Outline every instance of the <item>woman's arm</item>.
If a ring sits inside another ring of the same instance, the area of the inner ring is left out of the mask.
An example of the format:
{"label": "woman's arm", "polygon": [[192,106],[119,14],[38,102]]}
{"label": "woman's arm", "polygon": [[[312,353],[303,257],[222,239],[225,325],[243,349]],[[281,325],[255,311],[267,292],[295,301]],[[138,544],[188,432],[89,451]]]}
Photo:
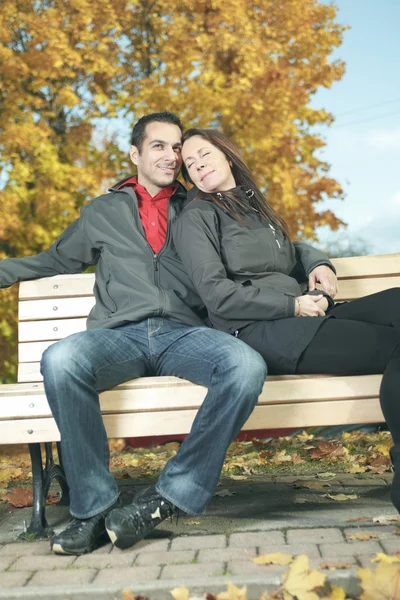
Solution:
{"label": "woman's arm", "polygon": [[294,316],[296,296],[301,295],[301,290],[294,278],[281,274],[272,274],[267,278],[271,283],[263,281],[259,286],[257,280],[238,283],[228,278],[226,270],[221,258],[218,224],[215,211],[189,210],[183,212],[173,227],[174,243],[184,265],[207,309],[212,313],[226,319],[272,320]]}

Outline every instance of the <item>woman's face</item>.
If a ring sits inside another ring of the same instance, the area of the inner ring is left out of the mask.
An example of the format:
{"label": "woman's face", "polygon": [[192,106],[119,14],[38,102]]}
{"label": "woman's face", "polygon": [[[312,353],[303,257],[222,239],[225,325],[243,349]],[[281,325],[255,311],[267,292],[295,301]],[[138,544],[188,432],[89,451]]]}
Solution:
{"label": "woman's face", "polygon": [[226,191],[235,187],[236,185],[231,169],[230,165],[224,153],[211,143],[200,136],[193,136],[184,142],[182,150],[182,157],[191,179],[198,189],[204,192],[211,192]]}

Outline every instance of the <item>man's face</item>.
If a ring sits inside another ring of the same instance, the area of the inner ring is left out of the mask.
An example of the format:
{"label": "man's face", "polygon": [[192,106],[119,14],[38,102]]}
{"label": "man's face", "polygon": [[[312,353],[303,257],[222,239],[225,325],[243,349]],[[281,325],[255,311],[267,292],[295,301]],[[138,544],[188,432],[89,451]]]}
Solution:
{"label": "man's face", "polygon": [[158,122],[151,122],[146,126],[145,137],[140,154],[137,147],[131,145],[130,152],[130,156],[133,163],[137,166],[138,174],[138,183],[145,187],[151,196],[155,196],[160,190],[172,184],[180,171],[182,160],[181,156],[182,136],[180,128],[176,125],[168,123]]}

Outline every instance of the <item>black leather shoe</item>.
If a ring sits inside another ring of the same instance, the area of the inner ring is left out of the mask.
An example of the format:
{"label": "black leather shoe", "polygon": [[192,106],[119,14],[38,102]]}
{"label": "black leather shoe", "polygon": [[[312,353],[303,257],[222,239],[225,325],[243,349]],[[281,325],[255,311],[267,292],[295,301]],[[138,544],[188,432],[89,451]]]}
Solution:
{"label": "black leather shoe", "polygon": [[110,511],[120,505],[118,501],[108,509],[90,518],[82,520],[73,517],[66,529],[51,539],[51,547],[52,551],[58,554],[78,555],[90,552],[108,540],[105,525],[105,517]]}
{"label": "black leather shoe", "polygon": [[148,535],[150,531],[165,519],[172,516],[178,512],[177,508],[157,493],[154,487],[150,487],[139,493],[131,504],[122,508],[116,508],[109,513],[106,518],[106,526],[107,532],[113,544],[122,550],[130,547]]}
{"label": "black leather shoe", "polygon": [[394,471],[394,477],[392,482],[391,491],[391,499],[393,504],[400,514],[400,445],[396,445],[391,448],[390,453],[391,458]]}

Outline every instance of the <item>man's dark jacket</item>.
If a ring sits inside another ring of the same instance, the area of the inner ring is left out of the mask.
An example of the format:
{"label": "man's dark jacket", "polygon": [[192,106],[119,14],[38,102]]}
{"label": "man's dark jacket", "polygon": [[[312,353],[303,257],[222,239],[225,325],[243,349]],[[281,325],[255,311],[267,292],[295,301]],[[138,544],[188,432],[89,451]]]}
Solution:
{"label": "man's dark jacket", "polygon": [[186,273],[173,245],[170,225],[177,217],[186,201],[186,190],[178,183],[178,189],[169,202],[167,239],[161,251],[155,255],[146,238],[139,214],[136,195],[130,186],[119,188],[125,182],[120,182],[107,193],[95,199],[82,208],[80,216],[66,229],[49,249],[33,256],[21,258],[9,258],[0,262],[0,288],[8,287],[19,281],[62,274],[71,274],[83,272],[90,266],[96,265],[94,292],[96,302],[88,317],[87,328],[112,328],[128,322],[134,322],[157,316],[163,317],[189,325],[204,325],[206,314],[204,306]]}

